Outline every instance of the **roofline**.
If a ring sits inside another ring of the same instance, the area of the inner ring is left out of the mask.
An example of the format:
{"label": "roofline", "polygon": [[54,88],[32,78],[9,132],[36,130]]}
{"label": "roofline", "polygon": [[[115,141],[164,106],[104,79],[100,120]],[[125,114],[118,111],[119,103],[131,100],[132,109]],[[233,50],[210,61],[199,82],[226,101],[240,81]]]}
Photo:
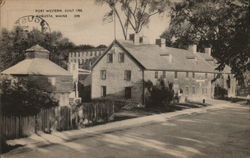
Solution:
{"label": "roofline", "polygon": [[96,48],[88,49],[79,51],[75,50],[77,51],[71,51],[67,53],[77,53],[75,52],[79,53],[80,52],[81,53],[89,51],[104,51],[109,47],[105,48]]}
{"label": "roofline", "polygon": [[131,60],[134,60],[139,67],[144,70],[147,69],[132,55],[127,49],[126,51],[126,47],[125,49],[117,40],[115,40],[118,45],[133,59]]}
{"label": "roofline", "polygon": [[[149,71],[173,71],[186,72],[190,72],[207,73],[215,73],[228,74],[232,74],[232,73],[216,71],[196,71],[188,70],[178,69],[180,70],[176,69],[149,69],[143,66],[130,52],[123,47],[121,43],[120,43],[115,39],[109,46],[103,54],[97,59],[93,65],[92,64],[91,70],[93,70],[93,69],[96,65],[107,53],[115,43],[127,53],[129,57],[131,57],[135,62],[142,70]],[[212,65],[210,65],[207,61],[206,62],[202,56],[202,62],[206,63],[206,65],[213,69]],[[195,58],[196,57],[198,56],[194,54]]]}
{"label": "roofline", "polygon": [[222,72],[218,71],[219,72],[215,71],[214,72],[208,71],[196,71],[188,70],[184,70],[180,69],[182,70],[178,69],[145,69],[145,71],[171,71],[186,72],[190,72],[205,73],[216,73],[229,74],[233,74],[231,73]]}
{"label": "roofline", "polygon": [[104,52],[92,65],[91,68],[91,72],[96,65],[106,54],[111,48],[113,45],[115,41],[113,41]]}
{"label": "roofline", "polygon": [[18,76],[42,76],[49,77],[56,76],[54,77],[59,76],[74,76],[70,74],[64,75],[49,75],[35,74],[16,74],[2,73],[3,72],[0,73],[1,75],[5,75]]}
{"label": "roofline", "polygon": [[130,58],[132,58],[132,60],[134,60],[137,65],[142,69],[144,70],[146,68],[137,60],[135,59],[137,58],[132,57],[134,56],[130,54],[132,53],[128,53],[130,52],[124,48],[117,40],[114,40],[102,55],[97,59],[93,65],[92,64],[91,71],[93,70],[93,69],[100,60],[105,56],[115,43],[127,53]]}

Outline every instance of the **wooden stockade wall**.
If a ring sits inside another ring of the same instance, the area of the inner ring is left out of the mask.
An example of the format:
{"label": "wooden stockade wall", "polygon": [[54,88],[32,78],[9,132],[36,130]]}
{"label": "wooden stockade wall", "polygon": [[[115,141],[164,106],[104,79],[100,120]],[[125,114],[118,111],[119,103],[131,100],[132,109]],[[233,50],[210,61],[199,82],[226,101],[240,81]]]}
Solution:
{"label": "wooden stockade wall", "polygon": [[59,107],[55,108],[43,109],[36,115],[32,116],[16,116],[9,114],[8,115],[4,114],[0,114],[0,137],[7,139],[12,139],[25,137],[30,135],[41,131],[44,132],[49,133],[54,130],[60,131],[73,129],[80,128],[98,123],[104,123],[111,120],[110,119],[114,111],[114,104],[94,103],[87,103],[89,104],[84,104],[73,107]]}

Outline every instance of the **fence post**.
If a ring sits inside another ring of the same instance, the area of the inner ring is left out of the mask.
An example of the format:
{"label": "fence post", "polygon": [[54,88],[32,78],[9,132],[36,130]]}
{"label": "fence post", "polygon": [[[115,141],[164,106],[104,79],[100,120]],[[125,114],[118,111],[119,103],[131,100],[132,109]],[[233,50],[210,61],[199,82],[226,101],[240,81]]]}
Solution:
{"label": "fence post", "polygon": [[39,114],[36,114],[35,117],[35,134],[37,134],[37,125],[38,127],[37,116]]}

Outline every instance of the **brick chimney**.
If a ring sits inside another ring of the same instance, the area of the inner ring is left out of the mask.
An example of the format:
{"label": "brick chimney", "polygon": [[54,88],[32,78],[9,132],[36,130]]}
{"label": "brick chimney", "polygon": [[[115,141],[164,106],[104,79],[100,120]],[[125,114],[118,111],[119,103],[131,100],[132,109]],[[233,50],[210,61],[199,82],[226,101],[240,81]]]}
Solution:
{"label": "brick chimney", "polygon": [[134,45],[139,45],[140,43],[140,38],[139,33],[133,33],[135,34],[130,34],[129,36],[129,40],[132,41],[133,41]]}
{"label": "brick chimney", "polygon": [[189,45],[188,50],[193,53],[195,53],[193,54],[197,53],[197,45],[195,44],[191,45]]}
{"label": "brick chimney", "polygon": [[134,45],[139,45],[140,43],[140,38],[138,33],[135,33],[134,36]]}
{"label": "brick chimney", "polygon": [[143,35],[144,36],[140,36],[139,41],[139,43],[145,44],[149,44],[149,40],[148,37]]}
{"label": "brick chimney", "polygon": [[162,38],[160,39],[156,39],[155,44],[159,46],[163,49],[166,48],[166,39]]}
{"label": "brick chimney", "polygon": [[205,48],[205,53],[209,55],[210,57],[211,55],[211,48]]}

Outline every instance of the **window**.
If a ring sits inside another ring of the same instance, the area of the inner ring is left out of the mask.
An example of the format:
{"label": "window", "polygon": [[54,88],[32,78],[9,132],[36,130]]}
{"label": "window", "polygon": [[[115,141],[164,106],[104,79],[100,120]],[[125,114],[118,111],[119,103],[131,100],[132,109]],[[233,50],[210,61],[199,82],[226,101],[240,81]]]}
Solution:
{"label": "window", "polygon": [[185,91],[186,95],[189,95],[189,87],[185,87]]}
{"label": "window", "polygon": [[189,76],[189,72],[186,72],[186,78],[190,77]]}
{"label": "window", "polygon": [[177,78],[178,76],[178,72],[176,71],[175,70],[174,78]]}
{"label": "window", "polygon": [[113,55],[111,54],[107,54],[107,61],[108,63],[112,63],[113,61]]}
{"label": "window", "polygon": [[196,89],[195,88],[193,85],[192,89],[192,93],[195,94]]}
{"label": "window", "polygon": [[54,77],[50,77],[48,78],[50,83],[51,83],[52,86],[55,86],[56,82],[56,78]]}
{"label": "window", "polygon": [[95,56],[97,56],[97,52],[95,52]]}
{"label": "window", "polygon": [[101,96],[104,97],[106,96],[107,90],[106,86],[101,86]]}
{"label": "window", "polygon": [[163,78],[166,78],[166,71],[163,71]]}
{"label": "window", "polygon": [[202,94],[205,95],[207,94],[207,88],[202,88]]}
{"label": "window", "polygon": [[209,74],[205,73],[205,77],[207,80],[208,75]]}
{"label": "window", "polygon": [[125,87],[125,97],[126,99],[130,99],[132,95],[131,96],[132,88],[130,87]]}
{"label": "window", "polygon": [[102,80],[106,80],[106,70],[101,70],[101,78]]}
{"label": "window", "polygon": [[93,55],[91,51],[90,54],[91,57]]}
{"label": "window", "polygon": [[119,59],[118,59],[120,63],[123,63],[124,61],[124,53],[119,53]]}
{"label": "window", "polygon": [[193,78],[195,78],[195,72],[193,72],[192,75]]}
{"label": "window", "polygon": [[131,71],[129,70],[125,70],[124,73],[124,80],[130,81],[131,79]]}
{"label": "window", "polygon": [[158,78],[158,71],[155,71],[155,78]]}

